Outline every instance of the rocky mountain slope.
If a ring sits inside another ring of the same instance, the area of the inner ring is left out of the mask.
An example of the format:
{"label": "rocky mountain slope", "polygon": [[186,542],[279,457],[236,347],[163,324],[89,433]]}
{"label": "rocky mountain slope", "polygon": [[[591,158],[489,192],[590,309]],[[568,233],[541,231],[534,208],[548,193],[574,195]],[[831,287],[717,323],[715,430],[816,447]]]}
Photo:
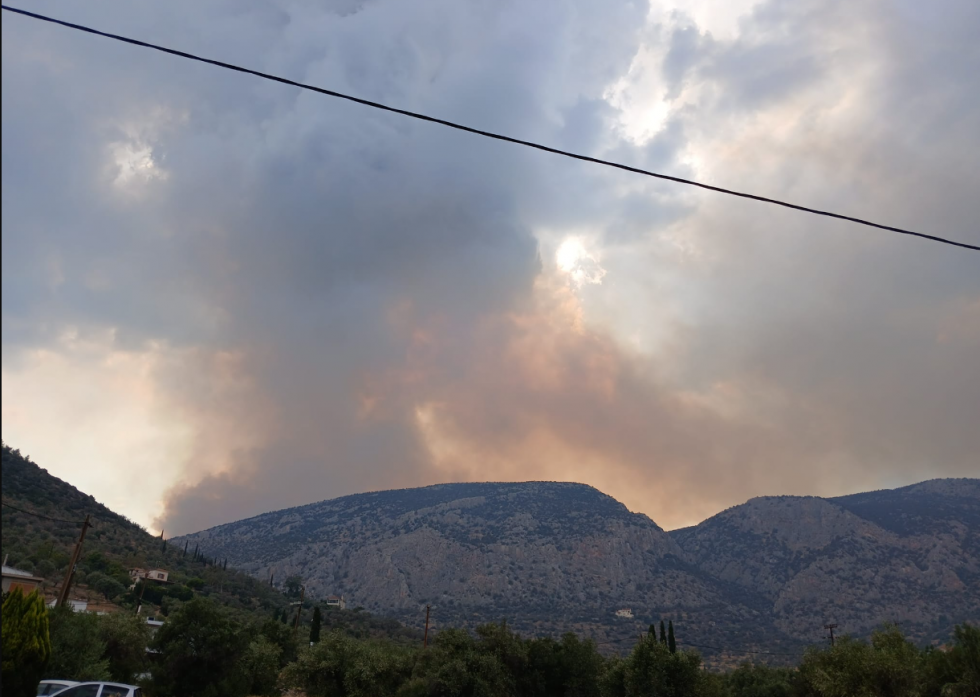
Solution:
{"label": "rocky mountain slope", "polygon": [[696,526],[671,533],[689,561],[708,574],[765,596],[771,603],[771,615],[776,627],[797,638],[811,637],[814,626],[833,621],[847,632],[862,634],[885,621],[899,622],[913,635],[926,640],[946,637],[954,621],[980,620],[980,486],[978,480],[934,480],[899,489],[878,491],[830,499],[785,496],[756,498],[717,515]]}
{"label": "rocky mountain slope", "polygon": [[[300,574],[317,594],[342,594],[347,602],[416,623],[424,618],[424,605],[432,605],[437,624],[473,624],[504,619],[515,628],[531,632],[586,631],[610,647],[627,646],[652,623],[667,615],[698,629],[698,637],[708,636],[709,623],[741,644],[768,641],[777,645],[788,640],[765,619],[766,600],[743,588],[717,580],[690,565],[674,540],[648,517],[630,512],[620,502],[582,484],[531,482],[438,485],[424,488],[361,494],[262,515],[188,536],[192,544],[262,578]],[[632,618],[615,614],[630,609]]]}
{"label": "rocky mountain slope", "polygon": [[980,483],[976,480],[941,481],[841,498],[771,497],[752,499],[694,527],[669,533],[599,491],[585,485],[553,482],[457,484],[355,495],[262,515],[186,536],[203,550],[263,579],[299,574],[317,594],[343,594],[348,603],[418,624],[431,604],[436,624],[473,624],[504,619],[517,629],[538,633],[572,630],[586,632],[611,649],[626,646],[652,622],[671,617],[687,645],[736,647],[743,651],[791,652],[823,638],[823,623],[835,620],[843,631],[862,635],[883,621],[895,620],[920,640],[945,639],[955,622],[980,620],[978,535],[980,531]]}

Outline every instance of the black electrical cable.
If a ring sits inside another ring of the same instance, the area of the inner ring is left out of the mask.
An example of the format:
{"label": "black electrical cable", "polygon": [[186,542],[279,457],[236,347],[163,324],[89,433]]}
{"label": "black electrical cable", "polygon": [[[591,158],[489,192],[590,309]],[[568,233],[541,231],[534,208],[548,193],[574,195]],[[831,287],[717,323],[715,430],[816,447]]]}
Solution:
{"label": "black electrical cable", "polygon": [[326,89],[301,83],[285,78],[146,42],[102,31],[17,8],[1,5],[2,9],[36,19],[111,39],[243,73],[398,114],[486,137],[516,144],[575,159],[611,167],[634,173],[697,187],[716,192],[780,206],[800,211],[847,221],[884,230],[918,237],[971,250],[980,251],[979,246],[900,228],[885,225],[854,217],[802,206],[775,199],[718,187],[683,178],[653,172],[614,162],[591,157],[475,128]]}
{"label": "black electrical cable", "polygon": [[1,506],[23,513],[41,518],[55,522],[77,525],[83,524],[83,521],[75,521],[55,518],[38,513],[19,508],[6,502],[0,502]]}

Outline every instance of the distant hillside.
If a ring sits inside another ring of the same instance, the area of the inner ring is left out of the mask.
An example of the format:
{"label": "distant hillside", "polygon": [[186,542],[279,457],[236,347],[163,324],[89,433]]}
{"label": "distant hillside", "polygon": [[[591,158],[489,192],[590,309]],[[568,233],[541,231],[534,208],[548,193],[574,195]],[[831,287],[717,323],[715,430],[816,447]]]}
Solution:
{"label": "distant hillside", "polygon": [[[509,625],[528,633],[555,633],[570,629],[592,635],[606,648],[624,647],[652,622],[671,617],[689,645],[731,647],[719,660],[750,656],[752,650],[791,652],[823,639],[825,622],[837,621],[841,631],[864,635],[883,621],[897,621],[918,640],[946,639],[956,622],[980,620],[977,480],[934,481],[893,491],[873,492],[831,500],[812,497],[769,497],[750,500],[693,527],[667,534],[646,516],[631,513],[619,502],[586,485],[548,482],[455,484],[355,495],[262,515],[186,536],[191,543],[261,578],[299,573],[320,593],[343,594],[350,602],[419,625],[430,603],[436,623],[473,625],[506,618]],[[634,618],[618,617],[615,611],[629,608]]]}
{"label": "distant hillside", "polygon": [[[707,644],[722,638],[747,649],[759,645],[799,647],[800,643],[783,636],[766,618],[767,600],[749,590],[714,579],[685,561],[684,554],[671,537],[646,516],[629,512],[621,503],[587,485],[535,481],[523,483],[454,484],[356,495],[262,515],[182,538],[262,578],[301,574],[319,594],[335,593],[374,612],[394,614],[407,623],[421,624],[426,603],[433,606],[435,623],[469,625],[506,619],[509,626],[530,634],[581,631],[594,637],[608,649],[631,646],[637,635],[662,617],[674,618],[688,641]],[[616,611],[630,609],[634,618],[618,617]]]}
{"label": "distant hillside", "polygon": [[894,621],[919,640],[945,640],[956,622],[980,620],[980,480],[933,480],[900,489],[869,492],[831,499],[786,496],[756,498],[717,515],[698,525],[670,534],[697,567],[710,574],[767,597],[775,625],[789,634],[803,639],[825,622],[837,622],[844,631],[863,635],[882,622]]}
{"label": "distant hillside", "polygon": [[[165,586],[149,585],[144,595],[144,614],[161,616],[195,594],[204,595],[250,619],[261,620],[288,612],[293,599],[266,583],[230,567],[223,570],[220,558],[216,564],[193,558],[194,542],[185,556],[184,546],[169,540],[165,551],[161,540],[59,478],[54,477],[19,452],[3,444],[2,461],[2,553],[9,565],[29,570],[46,579],[44,589],[53,596],[63,579],[80,527],[56,521],[80,521],[90,514],[93,525],[87,534],[76,574],[73,596],[135,609],[136,598],[128,589],[130,567],[168,569],[172,583]],[[324,616],[324,626],[346,629],[352,635],[415,639],[418,634],[391,620],[352,610],[332,610]],[[308,620],[316,597],[310,594],[304,619]]]}

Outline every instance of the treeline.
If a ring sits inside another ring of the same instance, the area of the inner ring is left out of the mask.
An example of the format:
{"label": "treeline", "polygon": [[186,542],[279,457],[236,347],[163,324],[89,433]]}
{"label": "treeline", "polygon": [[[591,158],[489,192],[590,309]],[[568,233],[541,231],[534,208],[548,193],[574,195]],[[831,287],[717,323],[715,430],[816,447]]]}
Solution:
{"label": "treeline", "polygon": [[[980,627],[958,626],[950,647],[919,649],[892,626],[874,633],[869,642],[843,637],[833,647],[809,648],[796,669],[745,664],[726,674],[706,672],[696,651],[679,650],[668,635],[654,631],[639,639],[627,656],[602,656],[594,642],[569,633],[560,638],[523,638],[503,625],[483,625],[473,633],[458,629],[442,629],[428,646],[374,638],[359,638],[342,629],[322,625],[320,608],[315,609],[313,622],[296,630],[281,618],[250,622],[208,599],[197,597],[177,608],[151,640],[145,624],[134,615],[95,616],[63,610],[49,612],[36,593],[26,598],[18,591],[3,600],[3,691],[8,697],[29,696],[40,677],[138,679],[148,697],[244,697],[254,695],[276,697],[291,689],[310,697],[977,697],[980,693]],[[149,644],[150,653],[137,648]]]}

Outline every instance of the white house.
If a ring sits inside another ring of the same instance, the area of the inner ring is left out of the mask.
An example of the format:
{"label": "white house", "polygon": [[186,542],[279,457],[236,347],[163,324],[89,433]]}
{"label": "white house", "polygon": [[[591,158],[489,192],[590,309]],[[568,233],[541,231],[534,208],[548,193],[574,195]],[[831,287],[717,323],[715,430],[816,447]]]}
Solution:
{"label": "white house", "polygon": [[631,608],[624,608],[615,611],[615,615],[618,617],[631,619],[634,617]]}
{"label": "white house", "polygon": [[164,582],[168,582],[169,573],[165,570],[159,569],[148,569],[135,568],[130,570],[129,575],[135,581],[139,579],[146,579]]}
{"label": "white house", "polygon": [[325,601],[325,605],[332,607],[336,607],[340,609],[345,609],[346,605],[343,596],[329,595]]}

